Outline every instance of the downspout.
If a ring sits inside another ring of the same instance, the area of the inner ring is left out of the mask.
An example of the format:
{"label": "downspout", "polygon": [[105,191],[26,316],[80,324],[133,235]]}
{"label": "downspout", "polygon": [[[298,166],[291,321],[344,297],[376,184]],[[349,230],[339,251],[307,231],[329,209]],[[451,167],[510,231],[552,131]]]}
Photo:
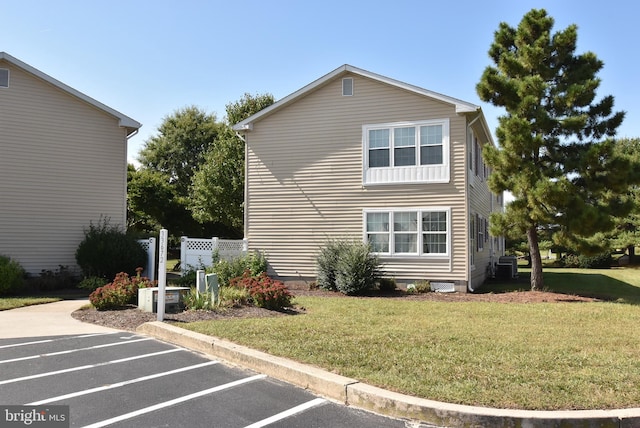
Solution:
{"label": "downspout", "polygon": [[236,131],[236,136],[244,143],[245,147],[244,161],[245,165],[244,172],[244,190],[243,213],[243,238],[248,239],[248,209],[247,205],[248,197],[248,147],[246,138],[246,134],[243,135]]}
{"label": "downspout", "polygon": [[[128,193],[128,185],[127,181],[128,177],[128,162],[127,160],[125,169],[124,180],[125,199],[124,214],[124,225],[125,231],[127,227],[127,219],[128,221],[127,215]],[[126,140],[125,149],[125,161],[127,157],[128,144],[128,140],[133,137],[139,132],[139,128],[137,128],[131,133],[125,135],[125,142]]]}
{"label": "downspout", "polygon": [[[468,172],[469,170],[469,165],[466,166],[465,173],[466,179],[465,190],[467,194],[466,201],[466,208],[467,216],[465,216],[466,220],[467,218],[465,230],[467,230],[466,239],[467,244],[466,246],[469,252],[475,250],[470,247],[469,236],[470,207],[469,176]],[[474,292],[475,290],[472,286],[471,269],[470,262],[471,254],[469,253],[467,257],[466,267],[467,266],[466,272],[467,276],[467,288],[469,292]],[[465,141],[465,145],[468,143],[468,138],[471,128],[474,123],[480,119],[482,113],[478,113],[478,114],[472,121],[467,124],[467,141]],[[468,158],[468,154],[465,152],[465,164]]]}

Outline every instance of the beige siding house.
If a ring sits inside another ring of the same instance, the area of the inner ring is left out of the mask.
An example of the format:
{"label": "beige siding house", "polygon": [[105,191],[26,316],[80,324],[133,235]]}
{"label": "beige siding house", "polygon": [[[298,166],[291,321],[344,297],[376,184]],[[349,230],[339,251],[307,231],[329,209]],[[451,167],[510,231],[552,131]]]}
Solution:
{"label": "beige siding house", "polygon": [[460,291],[472,290],[483,282],[502,251],[501,240],[490,237],[487,231],[490,212],[502,209],[502,201],[488,190],[486,181],[489,171],[482,163],[481,148],[493,142],[482,112],[478,106],[350,66],[344,65],[233,127],[246,141],[245,235],[251,249],[266,251],[271,274],[285,280],[313,280],[316,275],[315,260],[319,250],[329,238],[361,239],[370,243],[382,262],[385,275],[403,283],[424,279]]}
{"label": "beige siding house", "polygon": [[0,52],[0,254],[7,255],[16,260],[31,274],[64,266],[75,269],[75,250],[84,236],[83,231],[92,221],[97,222],[101,216],[110,217],[112,225],[126,225],[126,162],[127,140],[141,125],[137,122],[41,72],[4,52]]}

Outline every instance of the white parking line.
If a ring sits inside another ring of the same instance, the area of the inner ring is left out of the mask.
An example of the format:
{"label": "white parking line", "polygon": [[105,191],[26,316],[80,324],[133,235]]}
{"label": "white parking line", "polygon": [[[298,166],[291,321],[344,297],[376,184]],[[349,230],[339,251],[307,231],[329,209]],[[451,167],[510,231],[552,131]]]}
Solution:
{"label": "white parking line", "polygon": [[241,379],[236,381],[221,385],[171,400],[151,406],[132,412],[109,419],[97,422],[86,426],[82,428],[98,428],[145,414],[157,410],[175,405],[187,401],[227,389],[236,386],[256,380],[262,379],[266,377],[266,375],[256,375],[250,377]]}
{"label": "white parking line", "polygon": [[83,351],[103,348],[134,343],[139,342],[151,340],[151,338],[141,338],[141,339],[119,342],[97,345],[89,347],[83,348],[79,348],[68,350],[55,352],[51,353],[28,356],[5,360],[0,360],[0,364],[22,361],[39,358],[73,353]]}
{"label": "white parking line", "polygon": [[327,402],[327,399],[317,398],[315,399],[297,406],[257,422],[247,426],[244,428],[260,428],[281,420],[296,414],[301,413],[313,407],[318,406]]}
{"label": "white parking line", "polygon": [[113,334],[115,333],[94,333],[96,334],[91,334],[76,336],[67,336],[62,338],[52,339],[47,339],[35,341],[19,343],[10,344],[6,345],[0,345],[0,349],[16,347],[31,345],[36,344],[49,343],[57,341],[75,339],[79,338],[83,338]]}
{"label": "white parking line", "polygon": [[0,385],[35,379],[50,376],[93,368],[135,360],[180,351],[184,351],[184,349],[178,348],[163,351],[135,356],[121,359],[104,362],[95,364],[76,367],[55,371],[49,372],[17,378],[0,381]]}
{"label": "white parking line", "polygon": [[219,363],[218,361],[207,361],[209,362],[202,363],[173,370],[154,374],[138,378],[103,386],[58,396],[35,402],[24,404],[27,406],[37,406],[76,397],[90,394],[124,386],[140,382],[174,374],[196,369]]}

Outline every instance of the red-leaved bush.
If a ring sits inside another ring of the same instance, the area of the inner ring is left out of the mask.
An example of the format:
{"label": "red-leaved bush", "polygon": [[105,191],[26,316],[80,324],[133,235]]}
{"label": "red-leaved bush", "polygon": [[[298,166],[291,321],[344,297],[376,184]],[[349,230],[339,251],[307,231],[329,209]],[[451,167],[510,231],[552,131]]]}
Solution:
{"label": "red-leaved bush", "polygon": [[126,273],[122,272],[118,273],[112,282],[102,287],[98,288],[90,294],[89,299],[92,305],[98,310],[104,310],[115,309],[126,305],[130,303],[135,303],[139,288],[152,287],[156,284],[147,278],[141,276],[142,269],[138,268],[136,277],[131,277]]}
{"label": "red-leaved bush", "polygon": [[229,286],[239,287],[247,289],[256,306],[272,310],[282,310],[283,308],[290,307],[293,296],[282,282],[271,278],[264,272],[257,276],[251,276],[250,270],[245,270],[244,274],[240,277],[234,278],[229,281]]}

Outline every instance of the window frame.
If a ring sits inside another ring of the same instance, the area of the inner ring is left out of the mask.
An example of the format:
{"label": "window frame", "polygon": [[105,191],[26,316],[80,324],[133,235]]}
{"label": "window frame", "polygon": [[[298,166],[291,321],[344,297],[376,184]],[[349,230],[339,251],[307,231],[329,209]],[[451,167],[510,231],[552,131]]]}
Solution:
{"label": "window frame", "polygon": [[[363,185],[410,183],[448,183],[450,179],[450,127],[449,118],[415,121],[371,124],[362,125],[363,168]],[[388,144],[386,148],[388,159],[384,166],[370,166],[370,153],[374,150],[383,150],[380,146],[370,148],[370,131],[383,131],[387,131]],[[422,150],[426,147],[441,147],[442,162],[437,164],[421,164],[422,156]],[[423,144],[422,132],[427,132],[429,126],[440,126],[441,140],[439,144]],[[406,151],[407,147],[414,147],[413,165],[406,165],[396,166],[396,154],[402,150]],[[396,133],[404,128],[412,128],[414,144],[410,146],[403,144],[396,144]]]}
{"label": "window frame", "polygon": [[354,81],[353,77],[347,77],[342,79],[342,96],[350,97],[354,95]]}
{"label": "window frame", "polygon": [[469,218],[469,263],[471,270],[475,270],[475,255],[477,251],[476,242],[477,237],[476,234],[476,216],[472,214]]}
{"label": "window frame", "polygon": [[477,213],[475,216],[476,217],[477,239],[477,251],[480,252],[484,251],[485,235],[485,225],[486,219]]}
{"label": "window frame", "polygon": [[[363,210],[363,242],[369,243],[369,235],[384,235],[388,237],[387,241],[388,251],[384,252],[372,251],[375,255],[394,258],[415,258],[449,259],[451,254],[452,233],[451,214],[451,207],[447,207],[437,206],[438,207],[402,208],[372,208]],[[442,213],[444,212],[446,216],[446,229],[444,232],[434,231],[428,231],[423,229],[423,213]],[[434,253],[424,252],[424,235],[445,235],[446,252],[442,253]],[[395,230],[395,218],[396,214],[406,214],[408,213],[415,213],[416,217],[417,227],[416,231],[399,230]],[[396,252],[396,237],[410,234],[415,234],[416,238],[416,252]],[[387,214],[388,225],[384,231],[376,230],[369,231],[367,222],[369,214],[377,214],[382,213]]]}
{"label": "window frame", "polygon": [[10,82],[10,69],[6,68],[0,68],[0,72],[2,72],[2,75],[0,79],[0,88],[5,89],[9,88]]}

